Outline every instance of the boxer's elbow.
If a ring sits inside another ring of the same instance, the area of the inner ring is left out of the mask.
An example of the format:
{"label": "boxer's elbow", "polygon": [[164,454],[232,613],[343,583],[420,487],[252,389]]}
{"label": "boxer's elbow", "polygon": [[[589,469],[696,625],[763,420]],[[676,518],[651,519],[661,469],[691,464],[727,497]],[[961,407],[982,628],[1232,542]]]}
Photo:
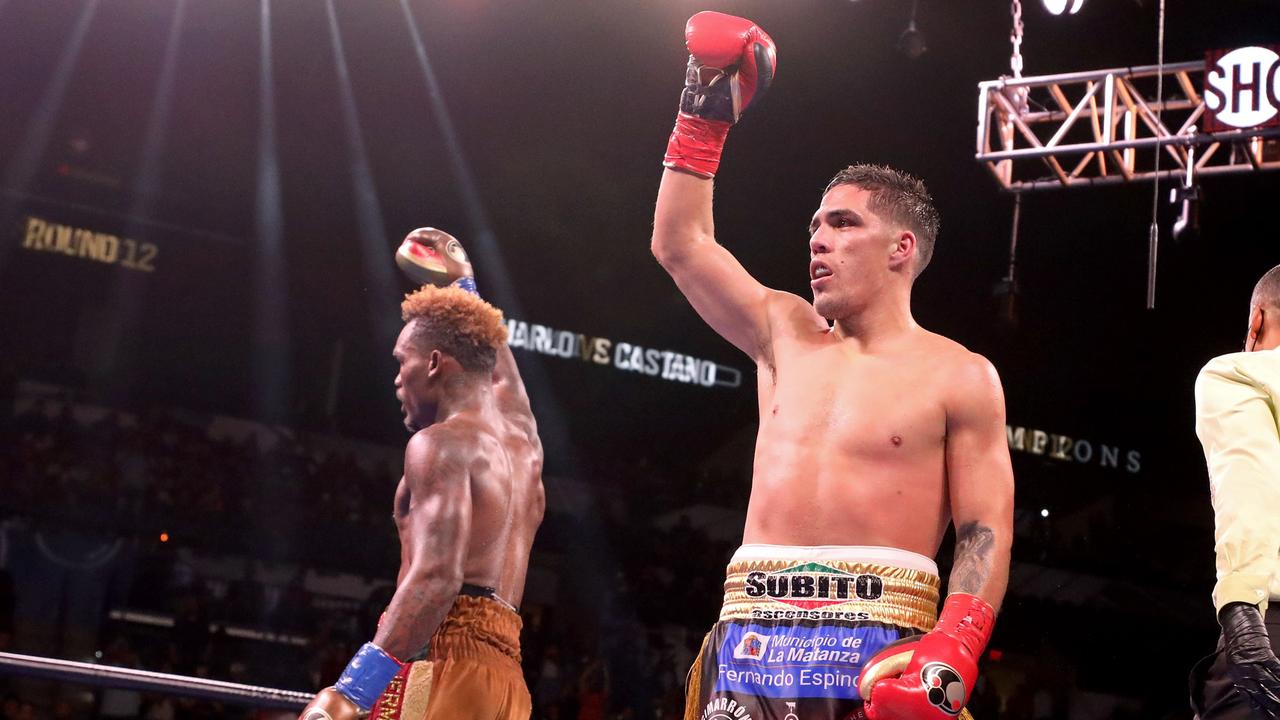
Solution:
{"label": "boxer's elbow", "polygon": [[668,234],[655,229],[651,239],[650,248],[652,254],[659,264],[666,268],[673,258],[677,253],[678,243],[674,242]]}
{"label": "boxer's elbow", "polygon": [[694,233],[685,232],[655,228],[651,241],[651,252],[660,265],[669,272],[674,272],[685,263],[696,249],[699,241],[698,236]]}
{"label": "boxer's elbow", "polygon": [[455,592],[463,584],[466,549],[465,544],[460,545],[443,538],[438,538],[430,547],[423,547],[416,553],[407,573],[407,578],[421,588],[433,591],[438,589],[447,593]]}
{"label": "boxer's elbow", "polygon": [[404,583],[410,587],[414,587],[426,595],[437,599],[441,597],[452,598],[462,586],[464,579],[463,566],[461,562],[454,562],[450,559],[442,558],[435,561],[415,563],[406,576]]}

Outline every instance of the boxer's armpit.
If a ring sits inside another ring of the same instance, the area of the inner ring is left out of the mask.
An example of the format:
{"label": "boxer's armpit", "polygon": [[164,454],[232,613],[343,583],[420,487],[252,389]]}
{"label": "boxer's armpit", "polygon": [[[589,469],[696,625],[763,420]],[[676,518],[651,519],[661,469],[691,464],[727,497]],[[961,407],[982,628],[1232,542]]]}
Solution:
{"label": "boxer's armpit", "polygon": [[954,593],[958,592],[978,595],[990,578],[995,548],[995,536],[992,529],[975,521],[965,523],[957,528],[957,537],[953,568],[949,578],[949,592]]}

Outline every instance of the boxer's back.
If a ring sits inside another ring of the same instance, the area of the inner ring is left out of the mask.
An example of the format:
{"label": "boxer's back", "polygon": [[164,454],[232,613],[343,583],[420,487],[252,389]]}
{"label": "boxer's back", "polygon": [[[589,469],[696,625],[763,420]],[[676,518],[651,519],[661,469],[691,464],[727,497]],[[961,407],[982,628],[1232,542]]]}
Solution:
{"label": "boxer's back", "polygon": [[473,516],[471,538],[465,566],[465,582],[493,588],[502,599],[518,607],[522,599],[531,547],[544,513],[545,501],[542,479],[542,452],[536,436],[528,433],[519,419],[501,417],[483,445],[491,455],[477,463],[477,469],[472,475]]}
{"label": "boxer's back", "polygon": [[779,294],[770,351],[759,372],[760,423],[744,542],[792,545],[876,545],[903,548],[929,556],[934,555],[950,520],[946,475],[947,402],[952,382],[972,355],[957,343],[920,329],[882,348],[861,349],[852,341],[839,339],[803,299]]}
{"label": "boxer's back", "polygon": [[[465,464],[470,498],[470,529],[463,566],[463,583],[494,589],[501,599],[517,606],[521,602],[531,545],[543,515],[544,497],[541,479],[542,455],[536,436],[525,432],[521,423],[491,410],[483,413],[461,413],[422,432],[431,432],[433,442],[450,444]],[[395,516],[402,546],[401,581],[413,563],[414,535],[425,529],[413,527],[408,515],[414,500],[410,486],[402,479],[396,495]]]}

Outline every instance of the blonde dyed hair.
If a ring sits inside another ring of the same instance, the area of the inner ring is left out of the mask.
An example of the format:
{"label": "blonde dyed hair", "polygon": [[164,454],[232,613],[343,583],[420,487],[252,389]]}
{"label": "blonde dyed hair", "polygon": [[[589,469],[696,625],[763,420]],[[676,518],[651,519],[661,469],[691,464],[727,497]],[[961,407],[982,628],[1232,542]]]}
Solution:
{"label": "blonde dyed hair", "polygon": [[413,340],[425,351],[438,349],[456,359],[468,372],[492,372],[496,362],[496,352],[507,339],[507,331],[501,312],[474,294],[455,287],[441,288],[426,284],[417,291],[407,294],[401,304],[402,319],[407,323],[414,323]]}

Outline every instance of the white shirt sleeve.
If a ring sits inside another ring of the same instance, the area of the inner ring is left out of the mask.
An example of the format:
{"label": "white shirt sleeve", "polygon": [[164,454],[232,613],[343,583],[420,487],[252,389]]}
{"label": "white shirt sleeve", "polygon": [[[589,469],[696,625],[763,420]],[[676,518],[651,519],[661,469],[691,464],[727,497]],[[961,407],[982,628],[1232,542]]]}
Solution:
{"label": "white shirt sleeve", "polygon": [[1280,352],[1267,351],[1252,353],[1236,353],[1215,358],[1202,369],[1195,383],[1196,431],[1205,452],[1215,516],[1215,544],[1217,580],[1212,596],[1217,611],[1230,602],[1240,601],[1259,606],[1265,612],[1271,586],[1280,564],[1280,439],[1272,381],[1280,382]]}

